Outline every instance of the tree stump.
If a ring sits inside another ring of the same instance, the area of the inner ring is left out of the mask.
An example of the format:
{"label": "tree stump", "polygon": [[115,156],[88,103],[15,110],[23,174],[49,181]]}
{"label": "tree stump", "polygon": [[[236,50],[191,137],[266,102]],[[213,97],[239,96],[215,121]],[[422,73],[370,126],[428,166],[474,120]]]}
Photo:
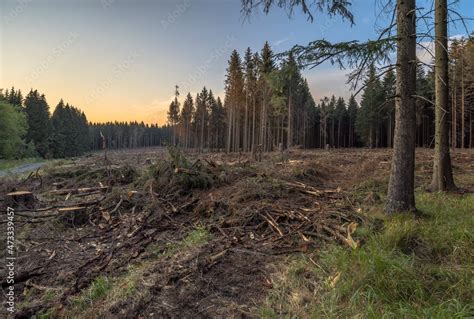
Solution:
{"label": "tree stump", "polygon": [[65,225],[74,227],[75,226],[80,226],[85,224],[88,220],[88,216],[86,207],[64,207],[66,208],[61,208],[58,210],[60,214],[59,216],[59,220]]}
{"label": "tree stump", "polygon": [[15,191],[10,193],[6,194],[5,199],[5,205],[14,209],[21,208],[27,208],[31,209],[35,207],[36,199],[31,191]]}

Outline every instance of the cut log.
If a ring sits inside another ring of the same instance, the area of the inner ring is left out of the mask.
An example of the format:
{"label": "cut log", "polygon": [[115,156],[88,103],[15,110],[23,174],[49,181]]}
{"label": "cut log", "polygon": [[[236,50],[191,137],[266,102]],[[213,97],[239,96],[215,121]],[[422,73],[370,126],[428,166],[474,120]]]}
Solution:
{"label": "cut log", "polygon": [[56,195],[62,195],[73,194],[71,195],[80,194],[84,194],[100,192],[104,193],[110,188],[107,186],[103,186],[99,187],[89,187],[85,188],[69,189],[64,189],[54,190],[50,191],[51,194]]}
{"label": "cut log", "polygon": [[36,200],[32,192],[28,191],[17,191],[6,194],[5,201],[5,202],[7,206],[15,209],[18,208],[33,208],[36,202]]}

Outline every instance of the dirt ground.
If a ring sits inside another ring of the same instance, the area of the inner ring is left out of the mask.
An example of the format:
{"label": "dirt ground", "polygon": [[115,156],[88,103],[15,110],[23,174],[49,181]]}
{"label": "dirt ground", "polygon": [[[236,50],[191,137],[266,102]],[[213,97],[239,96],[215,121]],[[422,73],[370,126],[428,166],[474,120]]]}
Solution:
{"label": "dirt ground", "polygon": [[[7,206],[15,207],[16,273],[16,318],[29,318],[34,315],[43,318],[243,318],[256,316],[268,289],[272,287],[271,275],[288,254],[317,249],[329,241],[350,247],[361,245],[352,234],[357,226],[368,221],[363,207],[383,204],[390,166],[391,151],[360,149],[338,150],[294,150],[286,154],[273,153],[264,155],[260,163],[243,154],[197,154],[157,148],[145,149],[109,152],[106,161],[102,152],[45,166],[30,175],[1,178],[0,203],[3,212]],[[454,172],[462,191],[474,190],[474,152],[465,150],[453,154]],[[432,150],[419,149],[417,153],[416,186],[419,190],[428,184],[431,174]],[[34,198],[13,197],[8,194],[15,191],[31,191]],[[7,253],[3,246],[0,252],[3,261]],[[3,218],[1,222],[4,228],[7,221]],[[2,289],[8,285],[2,280]]]}

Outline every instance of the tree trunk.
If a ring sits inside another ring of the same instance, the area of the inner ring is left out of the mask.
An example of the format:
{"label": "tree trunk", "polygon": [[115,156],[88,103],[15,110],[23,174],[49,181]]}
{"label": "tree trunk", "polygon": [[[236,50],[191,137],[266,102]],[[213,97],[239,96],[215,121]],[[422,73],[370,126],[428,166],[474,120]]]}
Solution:
{"label": "tree trunk", "polygon": [[433,178],[430,187],[430,191],[445,191],[455,188],[452,171],[449,147],[449,138],[447,117],[449,104],[448,69],[447,37],[447,0],[435,0],[435,36],[436,40],[435,45],[435,136],[435,149],[433,171]]}
{"label": "tree trunk", "polygon": [[335,147],[335,121],[332,117],[331,122],[331,135],[330,139],[331,147]]}
{"label": "tree trunk", "polygon": [[289,93],[288,112],[288,123],[287,142],[287,148],[291,148],[292,146],[292,104],[291,85],[289,87]]}
{"label": "tree trunk", "polygon": [[254,95],[253,98],[253,110],[252,127],[252,142],[251,149],[254,150],[255,148],[255,143],[256,139],[255,136],[256,130],[255,132],[256,120],[256,99]]}
{"label": "tree trunk", "polygon": [[337,147],[340,148],[341,146],[341,130],[342,120],[343,119],[339,118],[338,125],[338,130]]}
{"label": "tree trunk", "polygon": [[469,143],[469,148],[470,148],[474,147],[472,145],[473,140],[472,133],[473,131],[472,126],[473,122],[472,117],[472,109],[470,112],[470,126]]}
{"label": "tree trunk", "polygon": [[231,147],[231,142],[232,124],[232,107],[229,107],[231,108],[227,111],[229,112],[228,117],[227,130],[228,128],[227,141],[227,153],[230,153]]}
{"label": "tree trunk", "polygon": [[473,122],[472,117],[472,110],[470,110],[469,121],[470,122],[469,129],[469,148],[472,148],[472,140],[473,142],[472,133],[473,132],[472,125]]}
{"label": "tree trunk", "polygon": [[202,151],[204,147],[204,119],[205,121],[204,111],[201,118],[201,126],[200,143],[200,150]]}
{"label": "tree trunk", "polygon": [[416,117],[415,99],[416,89],[416,13],[415,0],[397,0],[397,30],[398,34],[397,43],[397,85],[396,89],[397,93],[396,103],[394,145],[386,209],[387,213],[392,213],[415,210],[414,181],[415,143]]}
{"label": "tree trunk", "polygon": [[454,86],[453,91],[453,95],[452,108],[453,106],[452,115],[452,143],[453,153],[457,146],[457,123],[456,104],[457,100],[456,87],[456,68],[454,68],[453,77],[454,77],[453,86]]}
{"label": "tree trunk", "polygon": [[464,50],[462,50],[461,61],[461,148],[465,148],[465,96],[464,77],[464,61],[463,54]]}
{"label": "tree trunk", "polygon": [[391,146],[392,139],[391,137],[392,125],[392,117],[390,112],[389,117],[388,125],[387,136],[387,147],[390,148],[391,148],[392,144]]}
{"label": "tree trunk", "polygon": [[246,92],[245,110],[244,119],[244,136],[243,147],[243,151],[246,152],[248,151],[248,92]]}

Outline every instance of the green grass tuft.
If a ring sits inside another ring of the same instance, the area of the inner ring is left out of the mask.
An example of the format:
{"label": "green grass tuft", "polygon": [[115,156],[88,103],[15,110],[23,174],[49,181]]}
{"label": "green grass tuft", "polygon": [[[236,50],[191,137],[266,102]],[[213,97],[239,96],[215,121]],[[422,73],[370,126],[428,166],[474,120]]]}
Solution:
{"label": "green grass tuft", "polygon": [[89,306],[91,306],[94,301],[100,298],[105,296],[112,286],[111,281],[107,277],[103,276],[98,276],[92,283],[90,287],[81,294],[72,298],[72,303],[75,308],[84,309]]}
{"label": "green grass tuft", "polygon": [[[361,318],[420,318],[462,318],[474,315],[474,283],[472,276],[474,269],[474,237],[472,233],[474,222],[472,215],[474,208],[474,195],[427,194],[423,193],[417,195],[417,205],[423,214],[423,218],[416,218],[410,215],[397,216],[385,219],[383,229],[377,232],[364,228],[356,235],[365,237],[365,243],[360,249],[354,250],[338,246],[331,246],[313,258],[302,255],[294,258],[290,261],[289,266],[275,281],[275,285],[261,313],[264,318],[291,317],[332,318],[350,317]],[[338,280],[333,279],[340,273]]]}
{"label": "green grass tuft", "polygon": [[212,239],[212,235],[203,227],[198,227],[187,234],[184,239],[177,243],[170,243],[166,248],[164,252],[165,255],[172,255],[177,252],[180,251],[203,244],[207,242]]}

